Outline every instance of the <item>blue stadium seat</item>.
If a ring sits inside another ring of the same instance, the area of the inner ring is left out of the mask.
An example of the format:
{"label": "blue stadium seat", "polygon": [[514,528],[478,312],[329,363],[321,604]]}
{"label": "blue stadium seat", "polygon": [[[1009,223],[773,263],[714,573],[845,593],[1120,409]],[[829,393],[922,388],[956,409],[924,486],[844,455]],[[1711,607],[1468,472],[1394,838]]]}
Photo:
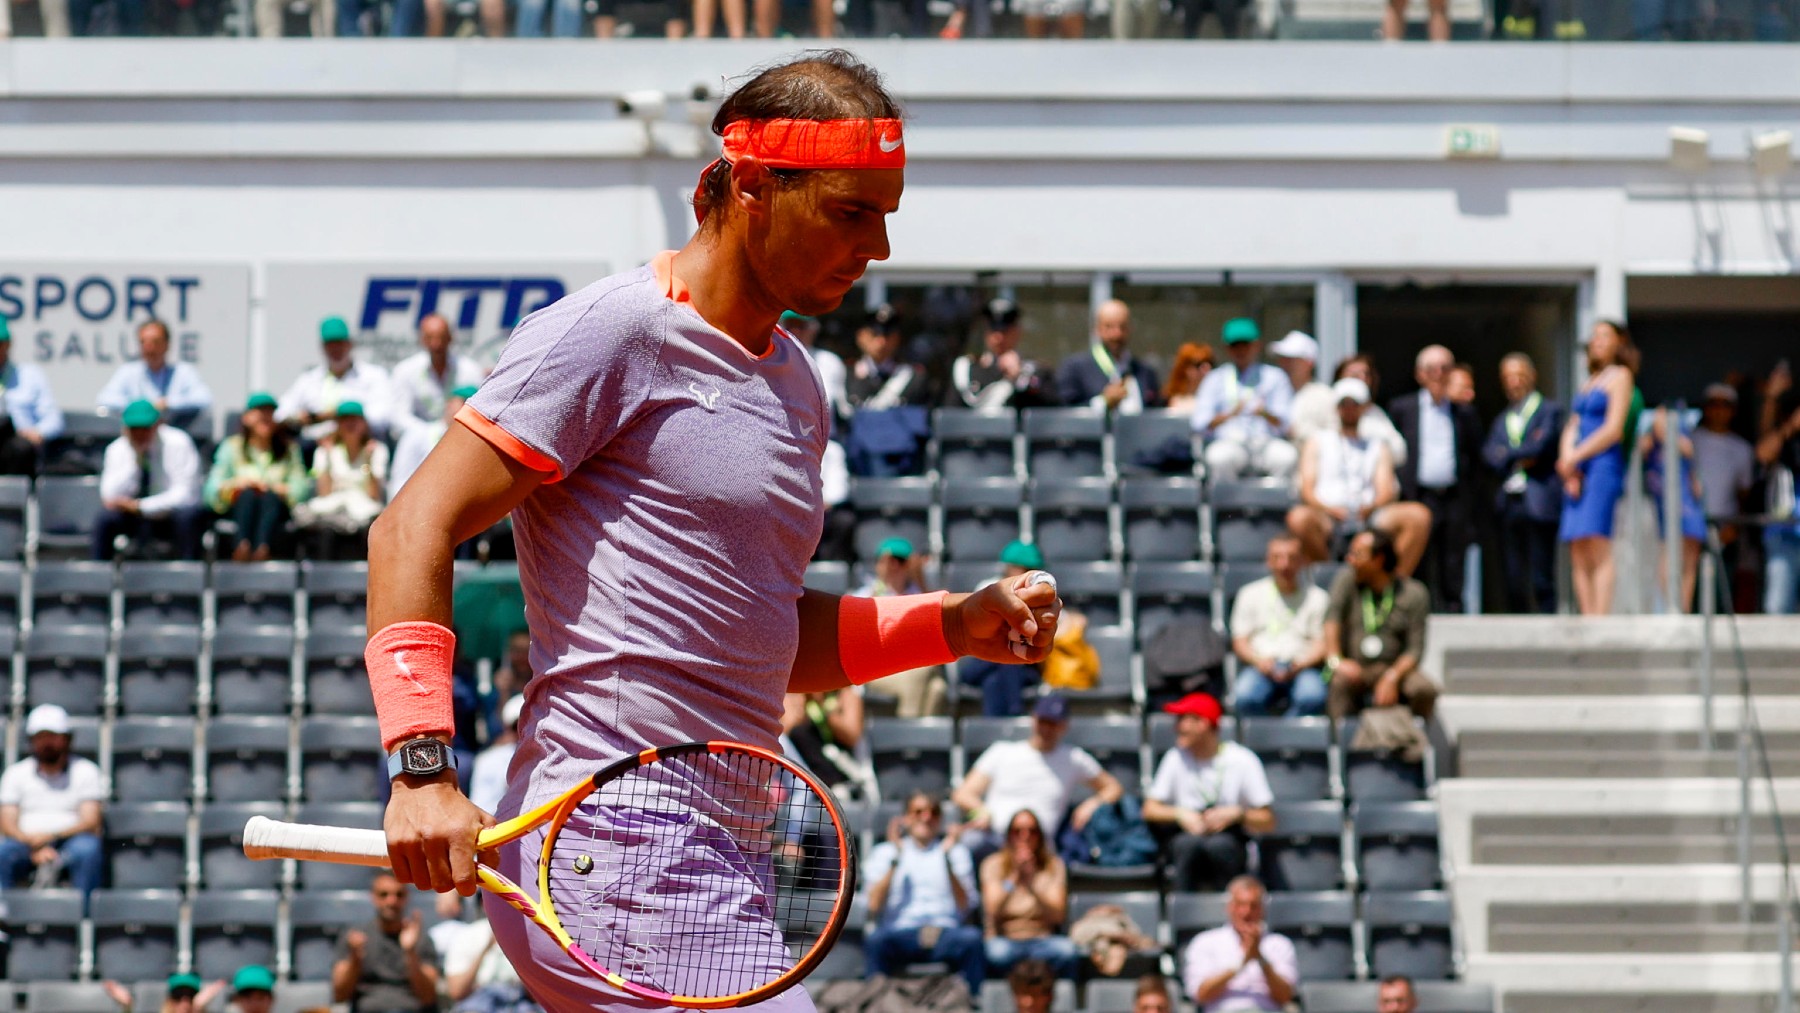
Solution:
{"label": "blue stadium seat", "polygon": [[1105,478],[1035,478],[1031,484],[1028,498],[1032,523],[1032,541],[1042,549],[1047,565],[1054,569],[1064,563],[1116,559],[1111,483]]}
{"label": "blue stadium seat", "polygon": [[90,716],[101,714],[106,699],[109,633],[105,626],[92,627],[55,627],[34,629],[25,642],[24,662],[27,708],[48,703],[60,705],[72,715]]}
{"label": "blue stadium seat", "polygon": [[1273,893],[1268,896],[1266,922],[1270,930],[1286,935],[1294,942],[1298,958],[1299,976],[1302,981],[1346,980],[1356,976],[1354,933],[1356,916],[1354,895],[1343,892],[1323,891],[1299,893]]}
{"label": "blue stadium seat", "polygon": [[369,715],[374,713],[374,703],[364,659],[367,637],[361,627],[349,629],[322,629],[315,627],[309,634],[306,644],[304,672],[306,705],[311,714]]}
{"label": "blue stadium seat", "polygon": [[191,714],[195,709],[202,650],[200,625],[196,624],[173,627],[129,627],[120,638],[117,650],[118,707],[121,713],[134,715]]}
{"label": "blue stadium seat", "polygon": [[143,889],[184,884],[188,881],[187,844],[189,819],[187,805],[182,802],[157,801],[113,804],[105,812],[105,849],[110,873],[109,882],[117,889]]}
{"label": "blue stadium seat", "polygon": [[930,552],[930,519],[934,495],[933,483],[925,478],[865,479],[853,481],[849,500],[856,516],[855,551],[859,560],[871,564],[876,560],[878,545],[891,536],[908,539],[916,552]]}
{"label": "blue stadium seat", "polygon": [[1020,512],[1024,489],[1016,478],[995,478],[963,479],[946,483],[940,492],[943,556],[948,559],[992,561],[997,557],[999,548],[1020,537],[1022,530]]}
{"label": "blue stadium seat", "polygon": [[165,978],[176,970],[178,956],[182,898],[180,891],[171,889],[148,890],[97,890],[90,899],[90,920],[93,927],[94,964],[96,976],[123,981],[135,981]]}
{"label": "blue stadium seat", "polygon": [[202,885],[212,890],[274,889],[280,885],[284,862],[272,860],[251,860],[243,854],[242,832],[246,823],[255,815],[278,820],[285,818],[285,809],[279,801],[264,800],[246,803],[210,803],[201,810],[198,819],[199,872]]}
{"label": "blue stadium seat", "polygon": [[897,799],[914,790],[924,790],[943,796],[949,789],[953,750],[953,728],[949,718],[872,718],[867,721],[866,738],[883,797]]}
{"label": "blue stadium seat", "polygon": [[1269,539],[1286,532],[1286,513],[1296,501],[1290,484],[1264,481],[1214,483],[1208,492],[1213,528],[1212,543],[1221,562],[1261,562],[1266,557],[1266,546]]}
{"label": "blue stadium seat", "polygon": [[34,542],[39,558],[85,558],[92,554],[92,536],[102,504],[97,476],[48,475],[38,479],[36,487],[35,531],[27,537]]}
{"label": "blue stadium seat", "polygon": [[1119,497],[1126,557],[1136,562],[1153,561],[1181,562],[1197,559],[1201,552],[1200,525],[1201,484],[1194,478],[1127,478],[1120,484]]}
{"label": "blue stadium seat", "polygon": [[1095,649],[1101,664],[1099,679],[1092,689],[1063,691],[1074,701],[1093,701],[1105,704],[1130,704],[1137,696],[1132,668],[1132,645],[1129,631],[1116,627],[1090,627],[1085,634],[1086,642]]}
{"label": "blue stadium seat", "polygon": [[1124,573],[1119,564],[1107,561],[1060,563],[1052,567],[1058,581],[1058,591],[1066,609],[1080,612],[1087,617],[1090,631],[1102,627],[1119,626],[1124,618],[1123,598],[1124,588]]}
{"label": "blue stadium seat", "polygon": [[288,712],[294,693],[294,634],[290,628],[240,629],[221,626],[213,640],[211,658],[213,707],[219,714],[284,714]]}
{"label": "blue stadium seat", "polygon": [[307,563],[301,574],[308,604],[308,625],[315,635],[322,631],[350,633],[366,631],[366,615],[368,568],[367,562],[315,562]]}
{"label": "blue stadium seat", "polygon": [[1213,623],[1213,603],[1214,575],[1210,565],[1191,561],[1187,563],[1149,563],[1134,565],[1127,573],[1127,583],[1131,590],[1134,613],[1133,625],[1140,644],[1148,644],[1164,625],[1176,620]]}
{"label": "blue stadium seat", "polygon": [[82,898],[78,891],[70,889],[45,889],[8,890],[6,896],[7,909],[6,930],[11,938],[7,958],[7,980],[14,982],[54,981],[75,979],[81,960]]}
{"label": "blue stadium seat", "polygon": [[333,716],[306,720],[300,730],[301,795],[307,802],[351,802],[378,798],[385,779],[385,754],[381,747],[381,736],[374,717]]}
{"label": "blue stadium seat", "polygon": [[210,798],[222,802],[247,802],[286,798],[289,793],[289,726],[286,718],[268,717],[219,717],[210,722],[205,733],[207,764],[206,781]]}
{"label": "blue stadium seat", "polygon": [[932,415],[932,436],[928,444],[929,466],[943,480],[960,480],[989,477],[1011,477],[1017,473],[1016,452],[1018,421],[1014,410],[980,411],[961,409],[936,409]]}
{"label": "blue stadium seat", "polygon": [[1121,475],[1177,474],[1171,468],[1183,449],[1188,456],[1187,466],[1178,473],[1192,478],[1199,455],[1195,450],[1191,416],[1186,410],[1148,409],[1140,413],[1116,415],[1112,421],[1115,466]]}
{"label": "blue stadium seat", "polygon": [[1069,408],[1031,408],[1021,412],[1021,425],[1025,442],[1028,473],[1035,480],[1063,480],[1105,476],[1107,472],[1105,449],[1106,417],[1101,411],[1087,407]]}
{"label": "blue stadium seat", "polygon": [[111,777],[114,797],[122,801],[163,801],[186,800],[192,796],[194,783],[193,762],[195,743],[195,723],[192,718],[179,716],[121,718],[113,724]]}
{"label": "blue stadium seat", "polygon": [[133,562],[125,562],[120,569],[120,584],[123,624],[130,629],[181,626],[198,630],[204,618],[204,598],[207,581],[206,564],[195,562]]}
{"label": "blue stadium seat", "polygon": [[291,627],[295,620],[295,595],[299,586],[299,576],[297,566],[289,561],[219,565],[213,572],[216,623],[221,631],[248,627],[279,626]]}
{"label": "blue stadium seat", "polygon": [[1352,810],[1352,825],[1359,878],[1364,888],[1371,891],[1433,890],[1442,883],[1439,844],[1439,823],[1436,805],[1430,802],[1395,802],[1361,801]]}
{"label": "blue stadium seat", "polygon": [[1347,797],[1355,801],[1416,801],[1424,798],[1426,789],[1426,771],[1424,763],[1410,763],[1397,753],[1358,751],[1352,748],[1359,725],[1358,718],[1346,718],[1339,725],[1339,745],[1343,757],[1344,779]]}
{"label": "blue stadium seat", "polygon": [[372,916],[367,885],[372,872],[362,869],[364,889],[326,892],[303,892],[295,895],[290,904],[292,975],[298,981],[314,981],[329,980],[335,957],[336,940],[345,929],[367,923]]}
{"label": "blue stadium seat", "polygon": [[113,610],[112,603],[115,575],[112,563],[86,561],[82,562],[48,562],[38,565],[32,573],[33,627],[45,630],[71,626],[104,627],[111,623]]}
{"label": "blue stadium seat", "polygon": [[1364,897],[1363,914],[1367,928],[1368,964],[1376,978],[1402,973],[1416,981],[1444,980],[1452,975],[1452,911],[1448,896],[1438,890],[1405,893],[1370,893]]}
{"label": "blue stadium seat", "polygon": [[204,891],[195,895],[190,908],[192,970],[204,980],[229,979],[238,969],[253,964],[272,968],[277,965],[277,927],[280,903],[279,895],[272,891]]}
{"label": "blue stadium seat", "polygon": [[[304,824],[347,827],[361,829],[381,829],[383,825],[384,804],[374,801],[316,803],[301,805],[296,812],[295,821]],[[300,888],[314,893],[338,890],[365,890],[370,882],[371,870],[364,867],[322,862],[297,862],[296,867]]]}
{"label": "blue stadium seat", "polygon": [[1278,801],[1304,802],[1331,797],[1331,732],[1329,719],[1322,717],[1286,717],[1282,718],[1243,718],[1238,721],[1237,739],[1262,759],[1271,790]]}
{"label": "blue stadium seat", "polygon": [[30,493],[30,480],[24,476],[0,476],[0,559],[16,560],[22,555],[27,539],[26,531]]}
{"label": "blue stadium seat", "polygon": [[1336,890],[1345,886],[1343,836],[1345,827],[1343,809],[1335,800],[1303,802],[1281,802],[1272,807],[1276,825],[1273,832],[1258,836],[1262,877],[1270,889],[1276,891],[1317,891]]}

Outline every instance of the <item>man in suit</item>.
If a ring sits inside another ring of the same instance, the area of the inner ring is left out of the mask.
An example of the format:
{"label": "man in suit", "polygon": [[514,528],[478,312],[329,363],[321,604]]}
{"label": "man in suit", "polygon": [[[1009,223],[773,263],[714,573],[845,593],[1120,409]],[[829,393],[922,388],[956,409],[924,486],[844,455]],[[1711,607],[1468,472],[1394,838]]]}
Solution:
{"label": "man in suit", "polygon": [[1421,390],[1390,402],[1387,412],[1408,446],[1407,458],[1399,470],[1401,499],[1421,503],[1432,511],[1432,527],[1420,574],[1439,610],[1457,614],[1465,611],[1463,598],[1466,548],[1473,542],[1476,477],[1483,433],[1474,408],[1449,400],[1446,380],[1456,358],[1445,346],[1431,345],[1420,351],[1415,361],[1415,376]]}
{"label": "man in suit", "polygon": [[1536,368],[1527,354],[1514,352],[1504,357],[1500,366],[1501,382],[1509,407],[1493,423],[1482,451],[1485,462],[1499,477],[1502,484],[1496,498],[1496,514],[1509,611],[1518,614],[1556,613],[1556,552],[1562,493],[1555,468],[1566,413],[1563,407],[1538,393]]}
{"label": "man in suit", "polygon": [[1132,357],[1128,349],[1131,328],[1130,309],[1123,301],[1112,299],[1103,303],[1095,314],[1094,339],[1089,349],[1066,359],[1057,370],[1056,382],[1061,402],[1066,406],[1089,406],[1125,414],[1134,414],[1161,404],[1160,384],[1154,368]]}

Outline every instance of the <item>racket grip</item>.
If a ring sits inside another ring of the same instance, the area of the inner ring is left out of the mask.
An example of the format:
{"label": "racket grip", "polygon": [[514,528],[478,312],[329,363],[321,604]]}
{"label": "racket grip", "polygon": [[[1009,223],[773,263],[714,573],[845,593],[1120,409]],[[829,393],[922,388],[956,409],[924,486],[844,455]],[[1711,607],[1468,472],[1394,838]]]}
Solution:
{"label": "racket grip", "polygon": [[243,835],[243,851],[250,859],[272,859],[287,858],[384,868],[390,865],[386,835],[382,830],[361,829],[282,822],[254,815],[246,824]]}

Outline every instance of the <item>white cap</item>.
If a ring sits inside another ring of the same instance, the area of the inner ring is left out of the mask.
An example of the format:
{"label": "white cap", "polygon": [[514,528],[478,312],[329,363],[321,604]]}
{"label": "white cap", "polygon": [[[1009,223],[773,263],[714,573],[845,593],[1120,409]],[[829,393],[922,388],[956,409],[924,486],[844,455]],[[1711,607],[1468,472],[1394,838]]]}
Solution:
{"label": "white cap", "polygon": [[1720,383],[1713,383],[1706,387],[1703,394],[1703,401],[1721,400],[1734,405],[1738,403],[1739,397],[1735,388],[1728,384]]}
{"label": "white cap", "polygon": [[502,708],[501,716],[504,726],[510,728],[518,722],[521,715],[524,702],[523,694],[515,694],[506,701]]}
{"label": "white cap", "polygon": [[1331,388],[1338,402],[1349,400],[1361,405],[1367,405],[1371,399],[1370,391],[1366,383],[1360,379],[1352,377],[1346,377],[1336,381]]}
{"label": "white cap", "polygon": [[1319,354],[1318,342],[1312,337],[1298,330],[1293,330],[1269,347],[1270,353],[1278,357],[1302,359],[1316,362]]}
{"label": "white cap", "polygon": [[41,704],[30,711],[27,717],[25,729],[27,738],[42,733],[69,734],[71,729],[69,717],[64,708],[53,704]]}

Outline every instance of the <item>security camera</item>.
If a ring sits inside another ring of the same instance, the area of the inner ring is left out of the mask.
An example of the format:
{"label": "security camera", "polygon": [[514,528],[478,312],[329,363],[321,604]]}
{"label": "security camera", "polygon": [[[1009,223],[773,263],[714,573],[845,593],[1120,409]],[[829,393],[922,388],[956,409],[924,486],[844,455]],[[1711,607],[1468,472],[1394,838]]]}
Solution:
{"label": "security camera", "polygon": [[620,115],[647,122],[654,121],[662,118],[667,108],[667,97],[664,93],[654,90],[639,90],[625,93],[618,101]]}

